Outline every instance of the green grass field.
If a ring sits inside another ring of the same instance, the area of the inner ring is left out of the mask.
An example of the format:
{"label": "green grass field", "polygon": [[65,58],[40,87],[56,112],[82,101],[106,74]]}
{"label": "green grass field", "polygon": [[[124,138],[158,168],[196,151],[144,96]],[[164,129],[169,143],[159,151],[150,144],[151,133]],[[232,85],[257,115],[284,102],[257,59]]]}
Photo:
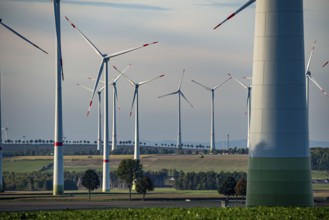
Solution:
{"label": "green grass field", "polygon": [[[205,155],[203,159],[198,155],[142,155],[141,160],[145,171],[157,171],[163,169],[170,169],[183,170],[184,172],[188,172],[195,171],[193,172],[210,171],[218,172],[225,171],[223,172],[231,171],[247,171],[248,163],[248,155]],[[53,163],[53,156],[22,156],[18,157],[3,158],[3,172],[28,172],[37,171],[50,163]],[[83,172],[90,168],[101,171],[102,169],[102,156],[100,155],[90,157],[86,155],[81,156],[64,156],[64,169],[67,171]],[[111,170],[116,170],[121,160],[125,158],[132,158],[132,155],[110,155],[110,162]],[[312,179],[329,179],[329,174],[325,171],[312,171]],[[52,172],[52,169],[47,171]]]}
{"label": "green grass field", "polygon": [[[142,155],[141,161],[145,170],[157,171],[163,169],[171,169],[182,170],[185,172],[215,171],[213,172],[230,171],[246,171],[247,167],[247,155],[205,155],[203,159],[198,155]],[[46,165],[53,162],[51,156],[24,156],[16,157],[4,158],[3,167],[4,172],[26,172],[39,170]],[[90,168],[97,170],[102,170],[102,156],[99,155],[90,157],[88,156],[64,156],[64,169],[67,171],[84,171]],[[116,170],[121,160],[125,158],[132,158],[132,155],[110,155],[110,162],[111,170]]]}
{"label": "green grass field", "polygon": [[3,172],[9,172],[22,173],[26,172],[39,171],[42,167],[46,166],[53,161],[49,160],[37,160],[30,158],[32,159],[13,160],[8,160],[4,159],[3,164]]}

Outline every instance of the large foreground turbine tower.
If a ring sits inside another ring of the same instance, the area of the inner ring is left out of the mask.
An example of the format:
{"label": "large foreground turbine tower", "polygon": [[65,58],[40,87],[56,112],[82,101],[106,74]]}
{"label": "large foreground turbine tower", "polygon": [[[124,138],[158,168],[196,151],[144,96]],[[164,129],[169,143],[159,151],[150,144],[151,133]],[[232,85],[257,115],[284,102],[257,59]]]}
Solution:
{"label": "large foreground turbine tower", "polygon": [[[253,97],[251,112],[249,162],[247,185],[247,206],[313,206],[313,200],[311,176],[308,121],[306,99],[304,45],[303,0],[256,0],[256,6],[253,71],[252,81]],[[249,6],[254,0],[241,7]],[[241,10],[229,16],[228,20]]]}

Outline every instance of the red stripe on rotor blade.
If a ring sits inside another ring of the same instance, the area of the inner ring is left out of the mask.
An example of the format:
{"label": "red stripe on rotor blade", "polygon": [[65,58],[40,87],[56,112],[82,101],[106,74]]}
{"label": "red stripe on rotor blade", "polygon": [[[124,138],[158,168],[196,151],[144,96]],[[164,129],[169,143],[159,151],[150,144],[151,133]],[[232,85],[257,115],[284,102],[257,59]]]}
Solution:
{"label": "red stripe on rotor blade", "polygon": [[145,47],[149,45],[150,44],[144,44],[143,47]]}
{"label": "red stripe on rotor blade", "polygon": [[63,146],[63,142],[54,142],[54,147],[56,147]]}
{"label": "red stripe on rotor blade", "polygon": [[103,160],[104,163],[109,163],[109,159],[105,159],[107,160]]}

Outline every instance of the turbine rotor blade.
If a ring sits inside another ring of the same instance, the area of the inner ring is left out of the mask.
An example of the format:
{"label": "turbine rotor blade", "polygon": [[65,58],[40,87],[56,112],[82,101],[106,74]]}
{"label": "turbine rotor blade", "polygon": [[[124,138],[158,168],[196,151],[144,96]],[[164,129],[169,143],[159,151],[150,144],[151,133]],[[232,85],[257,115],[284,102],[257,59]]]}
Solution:
{"label": "turbine rotor blade", "polygon": [[162,75],[160,75],[152,79],[145,81],[139,83],[139,85],[142,85],[150,82],[165,76],[163,73]]}
{"label": "turbine rotor blade", "polygon": [[324,67],[329,63],[329,61],[327,61],[321,66]]}
{"label": "turbine rotor blade", "polygon": [[138,92],[138,87],[135,87],[135,89],[132,103],[130,111],[130,117],[132,115],[132,111],[134,104],[136,96]]}
{"label": "turbine rotor blade", "polygon": [[175,92],[170,93],[157,97],[160,98],[167,96],[173,95],[179,93],[179,91],[177,91]]}
{"label": "turbine rotor blade", "polygon": [[238,79],[231,74],[227,74],[234,79],[236,81],[242,86],[247,89],[248,89],[248,86],[243,83]]}
{"label": "turbine rotor blade", "polygon": [[71,25],[86,41],[94,50],[96,53],[102,57],[104,56],[101,52],[87,37],[68,19],[69,18],[65,16],[66,19]]}
{"label": "turbine rotor blade", "polygon": [[105,88],[105,86],[101,87],[98,91],[98,92],[102,92]]}
{"label": "turbine rotor blade", "polygon": [[180,83],[178,89],[179,90],[180,90],[184,76],[185,70],[184,68],[183,71]]}
{"label": "turbine rotor blade", "polygon": [[187,99],[181,91],[179,91],[179,92],[182,96],[188,103],[193,109],[193,106]]}
{"label": "turbine rotor blade", "polygon": [[207,90],[211,91],[212,89],[194,80],[190,80],[193,82],[199,85]]}
{"label": "turbine rotor blade", "polygon": [[321,91],[322,93],[323,91],[324,95],[329,96],[328,94],[320,85],[312,76],[308,75],[308,77]]}
{"label": "turbine rotor blade", "polygon": [[0,24],[2,25],[9,30],[15,34],[19,37],[32,45],[43,52],[47,54],[49,53],[47,52],[41,48],[40,47],[29,40],[22,35],[17,32],[2,22],[2,19],[0,19]]}
{"label": "turbine rotor blade", "polygon": [[101,64],[99,72],[96,80],[95,83],[94,87],[90,101],[89,107],[88,109],[87,116],[89,115],[92,105],[92,101],[96,92],[99,81],[103,71],[104,63],[105,63],[104,59],[103,59]]}
{"label": "turbine rotor blade", "polygon": [[[96,78],[88,77],[89,80],[96,81]],[[105,83],[105,81],[103,80],[99,80],[99,82]]]}
{"label": "turbine rotor blade", "polygon": [[122,72],[124,73],[130,68],[132,64],[130,63]]}
{"label": "turbine rotor blade", "polygon": [[61,39],[59,39],[59,43],[58,48],[60,59],[59,58],[61,71],[62,79],[64,81],[63,63],[62,55],[61,44]]}
{"label": "turbine rotor blade", "polygon": [[[116,81],[122,76],[121,72],[118,76],[113,79],[111,84],[114,85],[112,84],[116,83]],[[124,73],[128,70],[131,65],[130,63],[122,72],[123,73]],[[113,67],[119,72],[119,71],[114,65]]]}
{"label": "turbine rotor blade", "polygon": [[223,85],[227,82],[233,78],[231,77],[230,77],[227,79],[222,83],[214,87],[213,90],[215,90]]}
{"label": "turbine rotor blade", "polygon": [[122,75],[129,81],[132,86],[135,86],[137,84],[126,75],[115,66],[113,66],[114,69],[119,73],[121,74],[119,75]]}
{"label": "turbine rotor blade", "polygon": [[236,11],[233,13],[223,21],[219,24],[212,29],[215,29],[217,28],[227,21],[233,17],[241,11],[243,10],[251,4],[255,2],[257,0],[250,0],[246,3]]}
{"label": "turbine rotor blade", "polygon": [[306,71],[305,75],[307,75],[309,71],[310,66],[312,58],[316,43],[316,41],[314,41],[313,45],[309,58],[306,69]]}
{"label": "turbine rotor blade", "polygon": [[107,58],[111,58],[127,53],[141,48],[146,47],[151,45],[156,44],[159,42],[157,41],[155,42],[144,44],[141,46],[139,46],[125,50],[111,54],[105,57]]}
{"label": "turbine rotor blade", "polygon": [[80,84],[81,83],[77,83],[77,86],[79,86],[91,92],[93,92],[93,90],[85,86]]}

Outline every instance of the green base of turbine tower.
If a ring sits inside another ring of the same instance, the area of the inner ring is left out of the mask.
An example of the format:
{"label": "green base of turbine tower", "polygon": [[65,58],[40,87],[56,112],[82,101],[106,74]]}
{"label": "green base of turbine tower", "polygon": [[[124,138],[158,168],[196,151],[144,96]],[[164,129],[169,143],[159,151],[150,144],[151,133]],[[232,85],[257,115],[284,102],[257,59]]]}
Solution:
{"label": "green base of turbine tower", "polygon": [[253,158],[249,157],[249,162],[247,186],[247,201],[246,203],[247,207],[260,206],[289,206],[312,207],[314,206],[313,198],[310,159],[309,157],[303,158],[267,158],[263,157],[259,158]]}
{"label": "green base of turbine tower", "polygon": [[64,186],[62,185],[54,185],[53,188],[53,195],[64,195]]}

